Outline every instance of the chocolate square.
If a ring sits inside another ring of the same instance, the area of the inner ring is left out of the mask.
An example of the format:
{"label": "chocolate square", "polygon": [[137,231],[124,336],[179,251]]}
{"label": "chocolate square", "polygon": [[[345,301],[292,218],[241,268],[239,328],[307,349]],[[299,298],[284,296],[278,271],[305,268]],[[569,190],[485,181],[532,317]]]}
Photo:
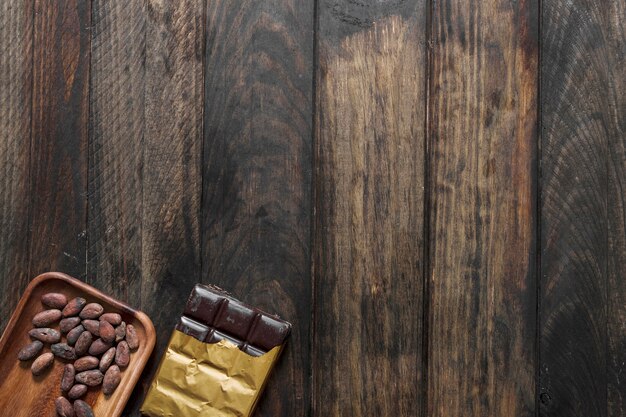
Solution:
{"label": "chocolate square", "polygon": [[222,303],[227,301],[207,288],[199,285],[196,285],[192,291],[187,303],[183,314],[207,325],[212,325]]}
{"label": "chocolate square", "polygon": [[252,345],[257,346],[265,350],[269,350],[282,343],[289,334],[291,329],[290,324],[280,320],[275,319],[269,316],[261,315],[254,325],[247,339],[248,343]]}

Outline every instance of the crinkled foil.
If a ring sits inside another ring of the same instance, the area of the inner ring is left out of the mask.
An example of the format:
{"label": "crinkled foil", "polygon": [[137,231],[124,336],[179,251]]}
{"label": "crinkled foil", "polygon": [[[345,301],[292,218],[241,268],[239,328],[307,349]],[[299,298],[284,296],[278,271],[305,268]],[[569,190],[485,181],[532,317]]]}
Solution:
{"label": "crinkled foil", "polygon": [[251,415],[269,374],[280,352],[281,346],[276,347],[269,352],[259,357],[253,357],[241,351],[233,344],[224,340],[214,344],[204,343],[175,329],[170,340],[168,347],[140,411],[149,417],[192,417],[205,416],[228,417],[247,417]]}

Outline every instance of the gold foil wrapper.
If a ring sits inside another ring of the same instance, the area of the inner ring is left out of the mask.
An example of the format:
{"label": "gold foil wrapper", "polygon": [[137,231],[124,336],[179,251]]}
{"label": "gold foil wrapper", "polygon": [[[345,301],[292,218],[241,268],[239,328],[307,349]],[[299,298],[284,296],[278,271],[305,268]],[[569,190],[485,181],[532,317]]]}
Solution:
{"label": "gold foil wrapper", "polygon": [[249,417],[253,411],[271,370],[279,355],[282,346],[278,346],[260,357],[254,357],[240,350],[233,344],[225,340],[212,344],[202,342],[175,329],[172,335],[167,349],[141,409],[142,414],[152,417],[193,417],[204,416],[227,417]]}

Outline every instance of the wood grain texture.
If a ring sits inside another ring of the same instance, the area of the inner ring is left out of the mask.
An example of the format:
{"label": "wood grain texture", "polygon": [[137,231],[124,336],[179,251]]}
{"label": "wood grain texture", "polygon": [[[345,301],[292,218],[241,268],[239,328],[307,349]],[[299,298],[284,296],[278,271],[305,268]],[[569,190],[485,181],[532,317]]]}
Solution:
{"label": "wood grain texture", "polygon": [[202,220],[202,281],[218,284],[236,296],[271,313],[276,313],[294,324],[293,332],[282,358],[258,407],[257,416],[308,416],[309,396],[309,337],[311,306],[310,282],[311,142],[313,32],[313,2],[301,0],[236,1],[208,0],[205,83],[205,125]]}
{"label": "wood grain texture", "polygon": [[608,93],[611,133],[609,145],[608,178],[608,238],[609,260],[607,269],[608,277],[608,286],[607,361],[607,417],[626,417],[626,342],[626,280],[624,275],[626,270],[626,73],[624,69],[626,65],[626,2],[617,0],[610,2],[608,13],[608,25],[609,30],[608,41],[609,89]]}
{"label": "wood grain texture", "polygon": [[174,2],[152,0],[147,2],[145,72],[145,129],[143,141],[141,275],[141,308],[158,324],[157,345],[153,359],[150,363],[126,410],[127,415],[139,415],[138,411],[172,332],[192,288],[200,279],[200,247],[199,224],[200,217],[203,104],[204,8],[201,2],[191,0]]}
{"label": "wood grain texture", "polygon": [[81,277],[85,275],[86,231],[87,144],[88,138],[90,39],[89,28],[91,20],[90,3],[76,0],[49,1],[36,0],[34,4],[32,130],[30,175],[31,179],[30,203],[31,207],[29,261],[29,274],[32,278],[46,271],[59,270]]}
{"label": "wood grain texture", "polygon": [[29,169],[30,157],[32,90],[32,2],[24,1],[17,4],[10,2],[0,2],[0,231],[0,299],[0,330],[2,332],[29,279],[28,272],[28,260],[29,222],[28,218],[30,183]]}
{"label": "wood grain texture", "polygon": [[437,0],[433,2],[429,120],[430,160],[430,292],[428,406],[430,416],[530,417],[535,415],[535,370],[536,288],[535,281],[536,175],[538,63],[538,3],[532,0],[515,2],[502,0],[475,1]]}
{"label": "wood grain texture", "polygon": [[89,170],[88,177],[88,228],[87,281],[98,288],[122,300],[135,304],[141,299],[142,273],[142,192],[143,188],[142,177],[145,126],[144,107],[146,11],[144,2],[109,1],[94,0],[92,4],[90,112]]}
{"label": "wood grain texture", "polygon": [[315,129],[315,230],[313,239],[315,298],[313,345],[313,416],[419,416],[422,408],[422,358],[424,157],[425,153],[424,117],[425,113],[426,2],[364,2],[361,8],[349,1],[319,2],[317,94]]}
{"label": "wood grain texture", "polygon": [[624,255],[624,194],[621,184],[624,178],[624,94],[621,90],[624,84],[623,61],[624,52],[623,1],[602,2],[589,0],[567,1],[549,0],[543,2],[542,95],[542,252],[540,364],[541,416],[623,416],[626,411],[623,402],[625,386],[623,380],[626,339],[624,324],[626,295],[623,277]]}
{"label": "wood grain texture", "polygon": [[30,279],[50,268],[66,271],[149,314],[157,328],[158,346],[122,415],[135,417],[183,304],[195,282],[216,283],[240,298],[293,322],[295,331],[258,407],[256,416],[581,417],[626,417],[626,71],[626,2],[622,0],[181,0],[173,3],[165,0],[25,0],[0,2],[0,332]]}
{"label": "wood grain texture", "polygon": [[89,187],[89,277],[99,286],[141,308],[154,319],[158,338],[156,352],[123,415],[139,415],[138,411],[173,327],[194,284],[200,280],[200,239],[199,230],[202,144],[204,15],[201,3],[188,1],[173,4],[155,0],[144,3],[94,2],[94,17],[92,63],[92,102]]}

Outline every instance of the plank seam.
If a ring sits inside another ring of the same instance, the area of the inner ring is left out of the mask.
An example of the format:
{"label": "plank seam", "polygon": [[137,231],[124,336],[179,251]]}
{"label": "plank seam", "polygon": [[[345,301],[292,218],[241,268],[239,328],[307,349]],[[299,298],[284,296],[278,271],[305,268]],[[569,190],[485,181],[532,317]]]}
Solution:
{"label": "plank seam", "polygon": [[314,0],[313,7],[313,71],[311,75],[311,182],[309,209],[309,272],[311,299],[311,312],[310,310],[311,323],[309,330],[309,381],[311,388],[309,394],[308,415],[313,416],[313,402],[315,399],[315,384],[313,380],[313,367],[317,361],[314,360],[315,350],[313,344],[315,340],[316,304],[315,290],[316,286],[315,277],[315,231],[317,223],[315,217],[317,202],[317,155],[315,151],[317,140],[317,106],[318,102],[317,93],[317,79],[319,60],[319,48],[318,44],[319,24],[319,0]]}
{"label": "plank seam", "polygon": [[[612,138],[614,132],[611,124],[606,136],[606,145],[604,157],[605,169],[605,237],[605,254],[604,287],[605,293],[604,306],[605,310],[604,345],[604,379],[605,377],[604,391],[605,401],[604,399],[605,415],[609,417],[609,393],[610,347],[609,332],[610,296],[609,286],[610,286],[609,272],[611,255],[610,250],[610,219],[609,206],[610,202],[609,198],[610,182],[610,168],[609,163]],[[607,55],[607,80],[606,97],[610,96],[611,71],[610,64],[608,64],[609,58]],[[611,28],[610,18],[607,27]],[[611,109],[607,109],[609,113]],[[603,40],[608,43],[606,39]]]}
{"label": "plank seam", "polygon": [[430,122],[431,77],[432,73],[432,36],[433,0],[429,0],[426,9],[425,39],[426,57],[424,80],[424,169],[423,222],[422,285],[422,346],[421,359],[422,375],[421,384],[422,398],[421,417],[428,416],[429,360],[430,302],[430,242],[431,190],[432,192],[430,169],[431,169]]}
{"label": "plank seam", "polygon": [[319,0],[314,0],[313,23],[313,58],[312,81],[312,95],[311,152],[311,179],[310,202],[310,221],[309,242],[310,248],[309,252],[310,266],[309,264],[310,279],[311,323],[309,331],[309,354],[311,359],[309,366],[309,394],[308,415],[313,416],[315,407],[314,402],[316,399],[316,385],[314,369],[317,359],[316,350],[313,348],[316,334],[316,321],[317,317],[315,264],[316,252],[315,244],[317,243],[316,236],[317,225],[316,216],[318,197],[317,183],[318,175],[318,153],[316,152],[317,140],[317,124],[318,114],[317,107],[319,102],[318,95],[318,84],[317,79],[319,68]]}
{"label": "plank seam", "polygon": [[87,91],[87,98],[88,102],[87,109],[88,114],[86,118],[87,128],[86,161],[86,169],[85,194],[86,203],[85,212],[85,248],[84,257],[85,261],[84,270],[85,281],[88,282],[90,277],[88,275],[89,269],[88,265],[89,261],[89,249],[90,245],[89,224],[90,200],[89,190],[90,178],[91,154],[90,150],[93,138],[92,135],[93,129],[91,128],[92,106],[92,71],[93,41],[94,13],[93,0],[89,0],[89,45],[88,52],[89,56],[87,60],[88,64],[88,75],[87,80],[88,84]]}
{"label": "plank seam", "polygon": [[205,180],[205,174],[204,170],[205,162],[205,125],[206,103],[207,81],[206,73],[207,59],[207,50],[208,6],[207,2],[203,2],[202,21],[203,26],[202,43],[202,63],[201,65],[202,69],[201,73],[202,81],[201,114],[200,130],[199,134],[201,139],[200,142],[200,196],[197,215],[198,219],[198,238],[199,242],[198,271],[198,282],[203,284],[204,258],[204,245],[205,241],[203,235],[204,231],[202,218],[205,196],[204,192]]}
{"label": "plank seam", "polygon": [[[147,91],[145,78],[147,74],[147,70],[146,66],[147,60],[147,34],[149,22],[148,20],[149,0],[144,0],[141,2],[142,24],[142,39],[141,66],[142,83],[141,86],[141,134],[139,140],[141,155],[139,174],[140,176],[139,182],[141,189],[141,206],[137,211],[138,215],[141,216],[139,238],[139,257],[138,261],[140,282],[138,286],[138,296],[140,308],[144,309],[144,249],[146,245],[144,243],[146,229],[145,224],[146,220],[144,215],[144,211],[146,207],[145,176],[144,168],[145,168],[147,148],[145,140],[145,134],[147,126],[146,117],[146,113]],[[129,291],[127,286],[126,291]]]}
{"label": "plank seam", "polygon": [[[31,4],[31,29],[30,74],[31,80],[30,103],[30,115],[29,132],[28,136],[30,140],[29,143],[28,170],[28,188],[30,195],[34,190],[33,163],[32,164],[34,141],[33,116],[35,107],[34,103],[35,79],[34,73],[35,69],[35,65],[34,61],[35,57],[35,18],[36,0],[33,0]],[[29,202],[27,206],[27,231],[25,252],[27,257],[26,266],[28,276],[28,280],[32,279],[33,272],[32,270],[31,243],[32,239],[30,231],[32,227],[33,219],[33,211],[32,202],[29,197]]]}
{"label": "plank seam", "polygon": [[542,264],[541,256],[542,252],[542,166],[543,157],[542,152],[543,128],[542,95],[542,44],[543,26],[542,22],[543,12],[543,0],[538,0],[538,38],[537,91],[537,133],[536,148],[537,158],[536,175],[537,179],[536,198],[536,234],[535,239],[536,243],[535,275],[536,273],[535,286],[536,296],[535,338],[535,416],[540,417],[541,375],[541,352],[540,348],[541,330],[541,296]]}

